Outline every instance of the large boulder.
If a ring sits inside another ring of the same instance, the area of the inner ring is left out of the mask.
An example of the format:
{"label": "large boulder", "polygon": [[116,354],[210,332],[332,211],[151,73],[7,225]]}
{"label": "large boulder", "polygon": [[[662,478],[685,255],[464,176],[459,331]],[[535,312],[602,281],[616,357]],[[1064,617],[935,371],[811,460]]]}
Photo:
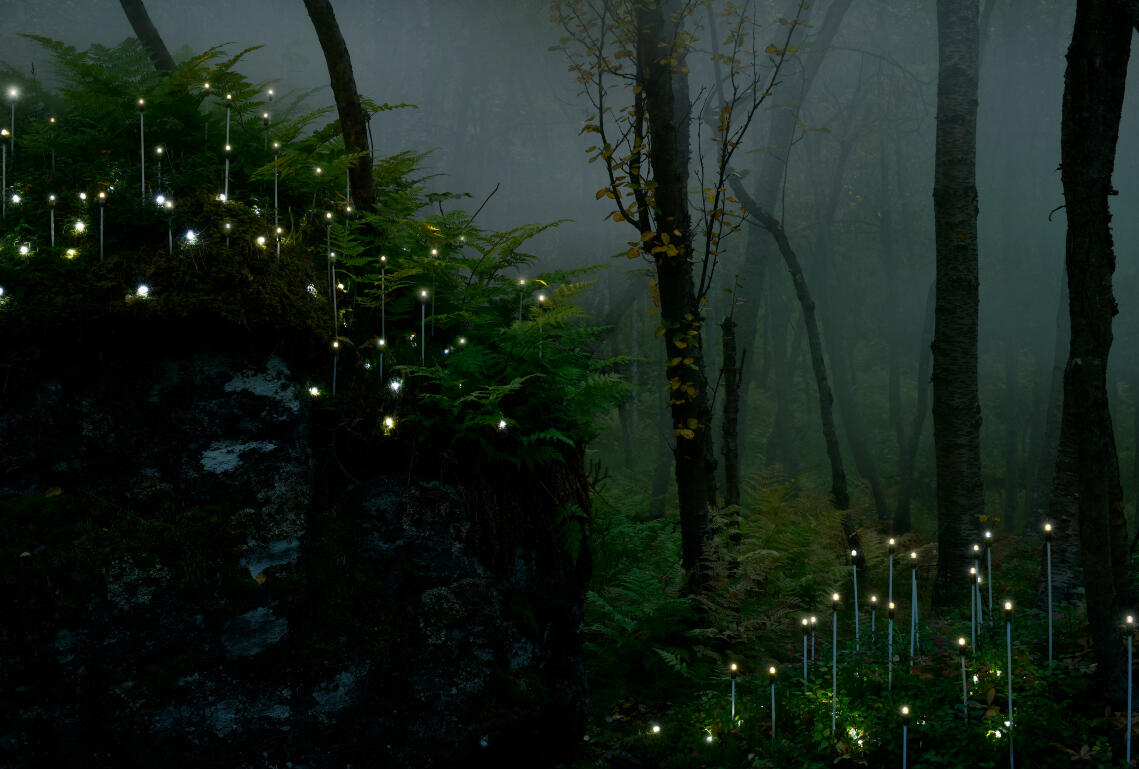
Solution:
{"label": "large boulder", "polygon": [[589,507],[580,468],[572,458],[538,479],[509,467],[471,477],[378,449],[374,466],[360,459],[376,448],[359,438],[352,458],[343,456],[336,411],[319,408],[278,357],[253,362],[234,354],[206,353],[103,365],[97,372],[45,380],[0,410],[0,556],[4,588],[0,597],[0,766],[447,766],[482,758],[539,765],[567,753],[580,738],[586,706],[580,640],[586,557],[562,546],[570,510],[580,518]]}

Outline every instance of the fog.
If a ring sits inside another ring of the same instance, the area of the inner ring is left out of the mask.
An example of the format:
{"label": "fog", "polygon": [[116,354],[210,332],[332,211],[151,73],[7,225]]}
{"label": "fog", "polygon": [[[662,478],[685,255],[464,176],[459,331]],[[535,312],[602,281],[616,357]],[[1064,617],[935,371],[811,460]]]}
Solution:
{"label": "fog", "polygon": [[[659,454],[631,448],[657,442],[658,393],[664,385],[644,263],[623,256],[633,230],[604,220],[611,208],[594,194],[607,183],[600,163],[589,164],[581,129],[589,108],[560,53],[549,51],[562,34],[541,0],[426,0],[404,3],[333,0],[362,94],[380,103],[417,105],[375,115],[371,124],[376,152],[424,151],[432,189],[470,194],[461,205],[473,211],[494,191],[476,223],[485,228],[506,228],[529,222],[569,220],[533,245],[543,267],[609,264],[590,302],[596,321],[617,323],[604,352],[640,356],[625,372],[635,378],[637,399],[609,421],[594,450],[614,470],[646,488]],[[932,196],[937,66],[936,4],[929,0],[880,0],[855,5],[846,15],[814,85],[800,105],[801,129],[789,154],[779,210],[823,312],[823,333],[840,342],[831,362],[849,373],[862,430],[884,486],[891,494],[899,474],[898,424],[908,427],[913,417],[921,332],[934,265]],[[1050,393],[1066,228],[1059,171],[1061,95],[1074,9],[1069,2],[998,1],[983,30],[977,160],[980,211],[982,447],[987,508],[998,517],[1006,510],[1006,484],[1018,498],[1013,517],[1022,523],[1041,456],[1041,436]],[[767,267],[763,286],[740,285],[741,313],[758,313],[760,333],[747,356],[744,475],[779,461],[787,472],[825,478],[826,462],[799,313],[781,261]],[[253,80],[271,82],[279,92],[316,88],[312,105],[332,103],[323,56],[301,0],[256,0],[249,2],[147,0],[150,16],[176,59],[221,44],[231,53],[260,44],[238,67]],[[1139,484],[1139,343],[1136,258],[1138,243],[1139,89],[1131,88],[1125,104],[1111,203],[1118,261],[1115,291],[1119,304],[1109,384],[1128,508]],[[0,57],[16,69],[49,78],[46,53],[16,33],[44,35],[76,46],[115,45],[133,33],[115,0],[5,0],[0,6]],[[746,230],[729,238],[708,307],[705,340],[714,377],[719,339],[714,327],[724,313],[749,241]],[[773,149],[766,136],[771,112],[799,104],[799,95],[780,88],[802,62],[793,54],[734,161],[744,171]],[[934,505],[931,428],[927,419],[918,456],[915,514],[928,529]],[[755,41],[761,49],[786,35],[777,19],[796,4],[766,0],[757,4]],[[778,409],[793,410],[793,447],[775,445],[770,433]],[[692,56],[692,94],[706,99],[711,68]],[[791,366],[791,399],[780,404],[774,394],[773,368]],[[620,305],[632,270],[645,272],[636,301]],[[832,221],[820,219],[823,199],[838,195]],[[840,420],[844,452],[850,452],[850,414]],[[902,388],[893,402],[888,395],[892,380]]]}

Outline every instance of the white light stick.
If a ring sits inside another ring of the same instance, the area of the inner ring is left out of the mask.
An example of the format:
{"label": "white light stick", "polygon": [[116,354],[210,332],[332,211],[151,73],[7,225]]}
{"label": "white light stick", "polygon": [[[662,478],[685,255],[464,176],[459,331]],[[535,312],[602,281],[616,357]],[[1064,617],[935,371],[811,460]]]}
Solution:
{"label": "white light stick", "polygon": [[223,203],[229,201],[229,184],[230,172],[230,157],[232,149],[231,145],[227,142],[224,147],[225,161],[224,181],[223,188],[223,194],[221,199]]}
{"label": "white light stick", "polygon": [[872,637],[871,644],[872,648],[876,647],[876,625],[877,603],[877,596],[872,594],[870,598],[871,610],[871,627]]}
{"label": "white light stick", "polygon": [[968,721],[968,713],[967,684],[965,655],[966,651],[966,642],[964,637],[958,637],[958,644],[960,651],[960,656],[962,676],[963,715],[966,722]]}
{"label": "white light stick", "polygon": [[992,556],[991,554],[993,534],[989,529],[984,532],[985,542],[985,551],[987,564],[985,577],[988,584],[988,605],[990,616],[992,616],[992,606],[993,602],[992,587],[993,583],[992,570]]}
{"label": "white light stick", "polygon": [[1128,652],[1127,678],[1128,682],[1127,705],[1126,752],[1126,765],[1130,766],[1131,754],[1132,726],[1132,691],[1133,685],[1132,681],[1133,649],[1133,638],[1135,626],[1135,620],[1132,615],[1128,615],[1125,620],[1125,625],[1127,630]]}
{"label": "white light stick", "polygon": [[54,150],[55,130],[56,121],[55,117],[50,117],[49,119],[51,134],[51,142],[50,147],[51,165],[53,177],[55,172],[55,154]]}
{"label": "white light stick", "polygon": [[140,181],[141,199],[144,203],[146,198],[145,173],[145,137],[144,122],[145,102],[141,97],[138,101],[138,105],[140,120]]}
{"label": "white light stick", "polygon": [[1046,560],[1048,619],[1048,660],[1051,665],[1053,658],[1053,607],[1052,584],[1052,569],[1051,546],[1053,535],[1053,528],[1051,523],[1045,523],[1044,528],[1045,538]]}
{"label": "white light stick", "polygon": [[811,634],[811,657],[812,663],[815,658],[815,636],[817,624],[817,616],[810,616]]}
{"label": "white light stick", "polygon": [[771,739],[774,740],[775,732],[775,686],[776,668],[772,665],[769,669],[769,674],[771,698]]}
{"label": "white light stick", "polygon": [[162,147],[158,146],[155,150],[157,161],[157,186],[160,190],[162,186],[162,160],[164,151]]}
{"label": "white light stick", "polygon": [[889,621],[888,634],[888,690],[892,690],[892,666],[893,656],[892,651],[893,647],[895,608],[895,604],[891,601],[888,605],[888,617]]}
{"label": "white light stick", "polygon": [[[982,601],[980,587],[980,577],[981,573],[980,560],[981,549],[979,544],[973,543],[971,547],[974,563],[974,567],[976,570],[976,577],[974,580],[974,588],[978,605],[980,607]],[[980,618],[984,614],[979,610],[978,617]]]}
{"label": "white light stick", "polygon": [[174,205],[172,200],[168,199],[164,201],[164,206],[168,213],[168,245],[169,253],[171,256],[173,252],[172,229],[172,225],[173,209]]}
{"label": "white light stick", "polygon": [[10,122],[12,145],[12,154],[14,160],[15,150],[14,137],[15,115],[15,106],[19,93],[17,87],[10,87],[8,94],[11,101]]}
{"label": "white light stick", "polygon": [[976,634],[977,594],[974,586],[976,581],[975,577],[976,573],[975,568],[970,568],[970,576],[969,580],[970,584],[971,614],[971,637],[972,645],[976,648]]}
{"label": "white light stick", "polygon": [[1013,678],[1011,644],[1011,635],[1012,605],[1011,601],[1005,601],[1004,606],[1006,621],[1007,677],[1008,675],[1008,714],[1010,769],[1015,769],[1014,750],[1014,726],[1013,707],[1012,686]]}
{"label": "white light stick", "polygon": [[337,295],[336,268],[336,254],[329,250],[330,277],[331,281],[330,288],[330,292],[332,299],[333,329],[333,364],[332,387],[332,394],[336,395],[336,384],[339,344],[337,340],[339,328],[338,318]]}
{"label": "white light stick", "polygon": [[858,600],[857,563],[857,550],[853,549],[850,552],[852,568],[853,584],[854,610],[854,620],[856,635],[856,649],[860,649],[860,628],[859,623]]}
{"label": "white light stick", "polygon": [[732,662],[730,666],[731,698],[731,720],[734,726],[735,721],[736,701],[736,681],[737,663]]}
{"label": "white light stick", "polygon": [[912,603],[910,637],[910,653],[911,671],[915,662],[915,654],[917,639],[918,611],[918,598],[916,574],[917,564],[917,556],[916,551],[911,551],[910,555],[912,582]]}
{"label": "white light stick", "polygon": [[380,349],[380,376],[382,381],[383,372],[384,356],[386,342],[386,264],[387,260],[386,255],[381,255],[380,259],[381,267],[381,335],[378,345]]}
{"label": "white light stick", "polygon": [[56,198],[54,194],[49,195],[49,211],[50,233],[50,239],[51,247],[54,248],[55,244],[54,210],[56,203]]}
{"label": "white light stick", "polygon": [[420,293],[421,309],[421,338],[420,342],[421,352],[421,365],[425,365],[425,360],[426,338],[425,331],[426,325],[425,321],[426,315],[426,307],[429,296],[429,292],[425,289],[421,289]]}
{"label": "white light stick", "polygon": [[519,291],[519,302],[518,319],[520,323],[522,319],[522,312],[523,306],[525,279],[520,277],[519,282],[520,293]]}
{"label": "white light stick", "polygon": [[889,565],[888,572],[888,603],[893,602],[893,573],[894,557],[896,541],[893,537],[888,540]]}
{"label": "white light stick", "polygon": [[99,192],[98,197],[100,208],[100,234],[99,238],[100,252],[100,261],[103,261],[104,255],[104,215],[106,199],[106,195],[105,192]]}
{"label": "white light stick", "polygon": [[832,595],[832,737],[836,732],[837,709],[837,624],[838,604],[840,596],[837,592]]}
{"label": "white light stick", "polygon": [[807,637],[808,631],[808,619],[804,617],[801,621],[802,625],[802,653],[803,681],[805,687],[808,679]]}
{"label": "white light stick", "polygon": [[[271,111],[267,111],[263,113],[263,118],[264,126],[266,131],[265,135],[266,147],[266,151],[268,148],[268,143],[271,121]],[[273,89],[268,89],[267,93],[268,97],[268,102],[271,106],[273,99],[274,93]]]}
{"label": "white light stick", "polygon": [[279,215],[278,192],[279,168],[279,156],[280,146],[279,142],[273,142],[274,154],[274,226],[277,233],[277,260],[280,261],[280,239]]}
{"label": "white light stick", "polygon": [[910,717],[910,711],[908,706],[902,706],[901,711],[903,726],[903,741],[902,764],[902,769],[906,769],[907,765],[908,730],[908,726]]}
{"label": "white light stick", "polygon": [[7,198],[6,185],[7,149],[9,139],[11,135],[8,129],[0,129],[0,218],[6,218],[6,202]]}

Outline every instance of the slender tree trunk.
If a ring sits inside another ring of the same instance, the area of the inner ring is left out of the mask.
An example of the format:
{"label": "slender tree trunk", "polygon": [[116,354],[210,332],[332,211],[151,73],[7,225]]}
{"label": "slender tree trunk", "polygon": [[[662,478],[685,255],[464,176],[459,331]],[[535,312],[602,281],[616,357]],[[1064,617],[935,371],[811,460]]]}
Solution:
{"label": "slender tree trunk", "polygon": [[[1064,380],[1064,400],[1060,442],[1062,455],[1067,454],[1074,483],[1068,489],[1057,485],[1055,493],[1077,496],[1054,499],[1054,503],[1076,510],[1088,621],[1098,673],[1106,690],[1117,702],[1123,698],[1129,673],[1118,637],[1119,613],[1131,598],[1127,583],[1126,534],[1118,476],[1118,461],[1107,393],[1107,368],[1112,338],[1112,319],[1117,310],[1112,287],[1115,264],[1108,198],[1113,193],[1112,178],[1132,34],[1132,23],[1117,0],[1078,0],[1064,89],[1061,144],[1062,176],[1068,224],[1066,259],[1070,300],[1071,340]],[[1122,532],[1121,544],[1111,541]]]}
{"label": "slender tree trunk", "polygon": [[[1053,482],[1058,463],[1057,459],[1063,399],[1064,372],[1070,339],[1067,278],[1064,274],[1061,278],[1061,290],[1057,312],[1052,365],[1046,414],[1039,449],[1039,459],[1035,471],[1034,492],[1024,526],[1026,532],[1039,532],[1045,518],[1049,513],[1050,500],[1053,493]],[[1075,553],[1075,548],[1069,548],[1071,553]]]}
{"label": "slender tree trunk", "polygon": [[711,533],[710,512],[716,504],[715,462],[712,450],[711,417],[702,346],[701,311],[695,292],[691,261],[693,253],[688,196],[690,145],[690,104],[683,44],[675,43],[684,20],[678,0],[635,3],[637,82],[644,94],[649,136],[648,153],[655,181],[654,200],[656,230],[645,244],[655,263],[669,387],[676,476],[681,527],[682,565],[690,575],[689,588],[698,592],[706,582],[701,556]]}
{"label": "slender tree trunk", "polygon": [[932,598],[934,607],[944,607],[955,601],[968,574],[970,542],[976,538],[978,520],[984,511],[979,442],[981,416],[978,392],[977,354],[979,288],[977,238],[977,197],[975,174],[978,71],[978,0],[938,0],[939,75],[938,80],[934,199],[936,249],[937,253],[935,327],[932,376],[933,394],[932,404],[938,497],[938,570]]}
{"label": "slender tree trunk", "polygon": [[356,207],[366,211],[375,208],[376,196],[371,157],[369,150],[367,124],[356,85],[351,60],[330,0],[303,0],[323,51],[340,120],[345,149],[351,155],[358,155],[349,165],[349,184]]}
{"label": "slender tree trunk", "polygon": [[752,219],[771,234],[783,256],[802,310],[818,392],[824,438],[831,467],[831,496],[835,507],[840,510],[848,510],[850,503],[846,479],[833,416],[833,397],[827,375],[822,346],[814,305],[799,262],[780,223],[753,200],[737,179],[733,179],[733,190]]}
{"label": "slender tree trunk", "polygon": [[721,327],[723,358],[723,374],[724,402],[722,418],[722,432],[721,449],[723,458],[725,479],[724,504],[730,507],[737,507],[731,518],[732,538],[735,543],[739,541],[740,472],[740,463],[738,449],[738,428],[742,366],[738,365],[735,332],[736,324],[731,313],[724,318]]}
{"label": "slender tree trunk", "polygon": [[929,410],[930,375],[931,365],[931,349],[934,321],[935,293],[935,284],[931,284],[928,294],[925,316],[919,349],[919,362],[916,386],[917,398],[913,422],[907,444],[901,456],[900,465],[899,495],[894,513],[892,533],[899,534],[909,532],[912,528],[911,503],[917,454],[926,416]]}
{"label": "slender tree trunk", "polygon": [[121,5],[136,36],[144,47],[157,70],[164,72],[171,72],[176,69],[176,65],[161,36],[150,19],[144,4],[143,0],[120,0]]}
{"label": "slender tree trunk", "polygon": [[1005,432],[1005,443],[1004,448],[1006,472],[1005,479],[1005,494],[1004,515],[1001,528],[1006,532],[1014,532],[1019,495],[1019,475],[1018,468],[1019,460],[1018,445],[1019,423],[1018,413],[1019,409],[1019,399],[1017,391],[1017,380],[1016,351],[1012,340],[1005,340],[1005,400],[1004,404]]}

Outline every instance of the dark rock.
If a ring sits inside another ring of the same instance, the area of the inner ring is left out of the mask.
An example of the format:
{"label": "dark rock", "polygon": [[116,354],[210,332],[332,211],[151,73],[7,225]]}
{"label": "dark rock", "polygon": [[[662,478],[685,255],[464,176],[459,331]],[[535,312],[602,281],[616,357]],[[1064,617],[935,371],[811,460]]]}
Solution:
{"label": "dark rock", "polygon": [[51,380],[0,410],[0,517],[5,523],[0,609],[7,627],[0,644],[0,766],[212,767],[447,766],[480,762],[537,766],[563,756],[579,743],[584,724],[585,690],[580,644],[586,560],[574,564],[552,542],[554,509],[567,501],[588,506],[580,469],[571,462],[539,481],[506,467],[501,474],[430,480],[388,455],[382,462],[358,455],[350,474],[327,429],[315,423],[309,400],[278,357],[253,365],[236,355],[201,354],[111,367],[81,377]]}

